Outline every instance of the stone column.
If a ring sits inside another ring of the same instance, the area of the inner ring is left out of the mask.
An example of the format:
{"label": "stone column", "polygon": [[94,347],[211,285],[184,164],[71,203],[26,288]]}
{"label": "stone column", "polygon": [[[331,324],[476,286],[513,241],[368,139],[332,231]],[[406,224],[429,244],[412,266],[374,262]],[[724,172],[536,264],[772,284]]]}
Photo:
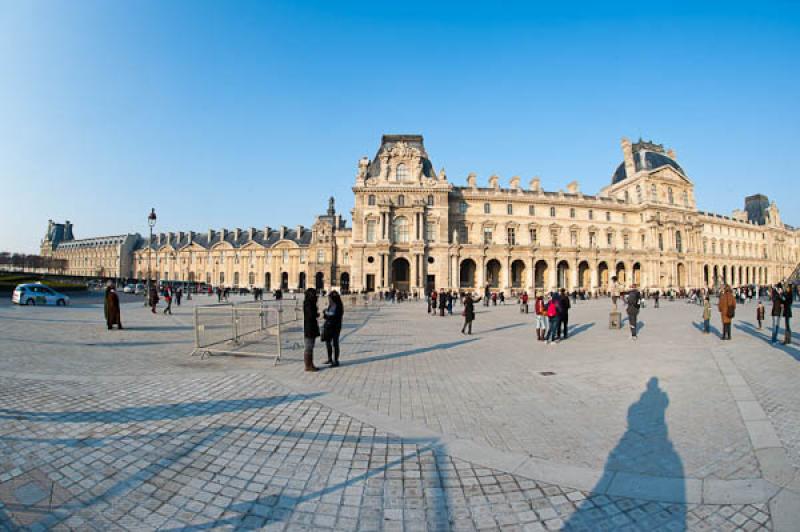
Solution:
{"label": "stone column", "polygon": [[557,288],[557,280],[558,274],[557,269],[558,259],[557,257],[552,260],[551,266],[549,269],[549,286],[545,287],[547,291],[548,290],[552,290]]}

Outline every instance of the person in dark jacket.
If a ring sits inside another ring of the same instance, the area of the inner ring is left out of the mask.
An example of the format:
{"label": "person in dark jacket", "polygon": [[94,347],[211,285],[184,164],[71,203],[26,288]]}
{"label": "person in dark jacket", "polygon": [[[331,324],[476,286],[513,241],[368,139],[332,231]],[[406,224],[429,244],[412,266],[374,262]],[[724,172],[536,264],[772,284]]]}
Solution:
{"label": "person in dark jacket", "polygon": [[723,292],[719,297],[718,308],[720,312],[723,329],[721,340],[731,340],[731,333],[732,321],[735,315],[736,302],[731,288],[729,285],[725,285]]}
{"label": "person in dark jacket", "polygon": [[629,323],[631,331],[631,338],[636,341],[637,337],[638,315],[641,302],[641,294],[637,289],[635,284],[633,284],[627,296],[627,311]]}
{"label": "person in dark jacket", "polygon": [[787,283],[783,292],[783,314],[785,322],[784,345],[791,345],[792,334],[790,324],[790,320],[792,317],[793,293],[793,289],[792,285]]}
{"label": "person in dark jacket", "polygon": [[475,318],[474,304],[479,302],[482,298],[473,299],[472,295],[468,293],[464,295],[463,304],[464,308],[463,312],[464,320],[464,324],[461,331],[462,334],[472,334],[472,324]]}
{"label": "person in dark jacket", "polygon": [[771,309],[771,313],[773,330],[771,342],[777,343],[780,322],[780,318],[782,315],[783,298],[781,292],[781,288],[776,285],[771,290],[771,300],[772,304]]}
{"label": "person in dark jacket", "polygon": [[319,369],[313,365],[313,351],[316,338],[320,336],[319,325],[317,319],[319,315],[317,307],[317,294],[315,288],[307,288],[303,304],[304,330],[304,359],[305,371],[313,372]]}
{"label": "person in dark jacket", "polygon": [[565,289],[563,287],[560,292],[559,325],[560,328],[557,334],[558,339],[562,336],[562,330],[563,332],[563,338],[567,340],[568,334],[569,311],[571,307],[570,301]]}
{"label": "person in dark jacket", "polygon": [[447,297],[445,292],[442,288],[439,293],[438,299],[439,311],[439,315],[443,317],[445,314],[445,310],[447,303],[446,301]]}
{"label": "person in dark jacket", "polygon": [[104,313],[108,329],[111,330],[113,325],[117,325],[118,329],[122,329],[119,300],[113,283],[109,281],[105,290],[104,305]]}
{"label": "person in dark jacket", "polygon": [[333,290],[328,294],[328,306],[323,313],[324,320],[323,329],[323,336],[326,346],[328,358],[325,363],[334,367],[339,366],[340,349],[339,340],[342,324],[344,310],[342,300],[337,291]]}
{"label": "person in dark jacket", "polygon": [[156,312],[156,307],[159,301],[159,297],[158,292],[155,286],[151,286],[149,294],[149,303],[152,313],[155,314]]}

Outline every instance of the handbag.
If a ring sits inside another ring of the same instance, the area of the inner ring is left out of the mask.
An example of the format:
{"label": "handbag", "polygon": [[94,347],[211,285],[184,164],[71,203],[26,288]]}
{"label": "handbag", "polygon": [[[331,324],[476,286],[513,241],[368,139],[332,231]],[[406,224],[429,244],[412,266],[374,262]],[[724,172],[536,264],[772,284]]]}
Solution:
{"label": "handbag", "polygon": [[323,325],[320,337],[321,341],[327,341],[330,335],[330,333],[329,326],[327,321],[325,321]]}

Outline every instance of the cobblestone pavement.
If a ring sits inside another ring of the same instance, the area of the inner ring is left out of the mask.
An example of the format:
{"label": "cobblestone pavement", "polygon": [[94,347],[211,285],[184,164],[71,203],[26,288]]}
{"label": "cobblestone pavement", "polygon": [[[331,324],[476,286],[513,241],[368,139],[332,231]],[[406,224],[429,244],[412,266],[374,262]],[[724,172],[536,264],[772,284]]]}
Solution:
{"label": "cobblestone pavement", "polygon": [[[296,329],[285,336],[286,357],[279,366],[255,357],[191,357],[191,305],[177,309],[174,316],[152,316],[136,303],[122,306],[127,331],[105,331],[97,304],[64,309],[0,307],[0,516],[0,528],[193,529],[234,528],[377,530],[565,529],[570,530],[753,530],[774,527],[766,497],[732,494],[721,504],[708,504],[714,497],[693,500],[690,481],[677,483],[689,505],[666,501],[645,490],[614,496],[606,487],[628,473],[657,478],[751,483],[765,472],[735,378],[743,378],[769,419],[791,462],[798,467],[800,412],[796,391],[799,355],[795,347],[770,347],[745,318],[734,330],[734,342],[724,344],[695,330],[700,309],[677,302],[643,310],[640,342],[631,342],[624,331],[609,331],[603,322],[608,302],[579,303],[572,314],[573,338],[549,348],[535,342],[531,317],[519,314],[515,306],[480,308],[473,337],[459,335],[459,317],[429,317],[419,302],[368,310],[350,309],[345,318],[342,367],[313,374],[302,373]],[[495,450],[503,456],[525,456],[556,465],[587,467],[603,473],[594,487],[563,481],[545,483],[524,468],[508,467],[488,455]],[[461,441],[476,442],[487,454],[459,452]],[[407,429],[409,423],[430,430],[422,437]]]}

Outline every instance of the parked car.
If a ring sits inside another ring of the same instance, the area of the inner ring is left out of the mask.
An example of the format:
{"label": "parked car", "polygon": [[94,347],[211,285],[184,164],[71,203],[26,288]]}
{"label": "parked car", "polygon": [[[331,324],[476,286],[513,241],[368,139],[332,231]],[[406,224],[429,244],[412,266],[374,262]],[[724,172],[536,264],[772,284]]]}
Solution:
{"label": "parked car", "polygon": [[51,305],[64,306],[70,303],[69,297],[56,291],[45,285],[38,283],[30,283],[17,285],[12,295],[12,302],[19,305]]}
{"label": "parked car", "polygon": [[134,284],[127,284],[123,289],[124,294],[125,293],[134,294],[138,291],[136,291],[137,286]]}

